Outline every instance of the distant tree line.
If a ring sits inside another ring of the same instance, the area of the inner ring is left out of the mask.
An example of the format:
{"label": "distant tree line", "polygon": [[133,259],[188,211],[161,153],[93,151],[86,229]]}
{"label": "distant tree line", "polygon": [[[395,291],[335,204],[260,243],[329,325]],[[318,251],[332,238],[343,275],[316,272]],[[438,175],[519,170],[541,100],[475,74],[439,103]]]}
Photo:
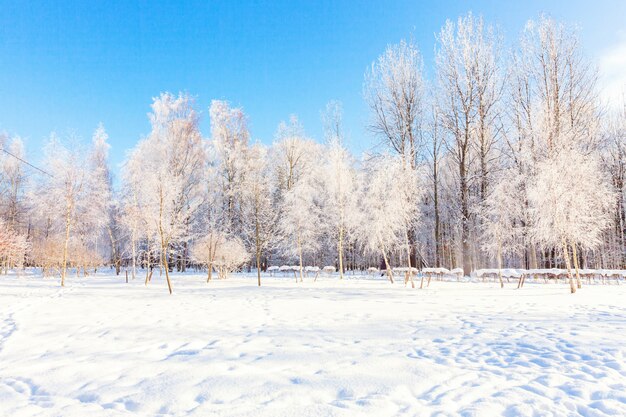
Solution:
{"label": "distant tree line", "polygon": [[544,16],[527,23],[516,46],[508,51],[497,28],[470,14],[446,23],[436,37],[434,77],[427,80],[418,46],[409,40],[388,46],[366,71],[362,94],[370,109],[369,130],[383,146],[356,159],[346,144],[341,104],[332,100],[321,113],[325,136],[320,143],[309,138],[296,116],[279,124],[271,147],[252,140],[244,110],[217,99],[209,105],[210,138],[201,135],[198,108],[191,95],[164,93],[152,100],[151,132],[130,151],[114,188],[108,161],[108,136],[102,124],[96,128],[89,148],[74,136],[48,138],[40,173],[26,165],[24,147],[19,136],[0,135],[0,260],[3,270],[28,264],[42,267],[45,274],[59,274],[63,286],[69,269],[86,274],[100,265],[111,265],[119,273],[124,267],[134,279],[142,267],[147,285],[155,267],[164,273],[171,291],[170,271],[202,266],[222,277],[243,264],[261,271],[271,265],[298,264],[300,280],[306,265],[335,265],[341,278],[346,270],[381,266],[393,281],[392,266],[419,268],[425,266],[462,267],[465,274],[482,267],[549,268],[625,268],[626,105],[609,109],[599,101],[596,69],[584,56],[575,30]]}

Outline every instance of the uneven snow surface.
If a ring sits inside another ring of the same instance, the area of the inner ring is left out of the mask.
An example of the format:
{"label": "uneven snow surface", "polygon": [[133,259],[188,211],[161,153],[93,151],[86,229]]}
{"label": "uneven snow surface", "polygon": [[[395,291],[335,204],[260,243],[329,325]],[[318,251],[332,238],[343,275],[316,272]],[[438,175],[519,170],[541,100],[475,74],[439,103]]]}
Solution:
{"label": "uneven snow surface", "polygon": [[126,285],[120,277],[102,276],[69,279],[68,287],[61,289],[57,280],[0,275],[0,416],[211,416],[215,415],[264,416],[444,415],[513,416],[626,415],[626,285],[591,285],[570,296],[566,284],[528,284],[519,291],[512,282],[503,290],[490,283],[433,282],[424,290],[406,288],[401,284],[389,284],[383,279],[349,279],[323,278],[298,284],[289,278],[265,278],[261,289],[251,277],[236,276],[207,284],[201,275],[174,276],[174,295],[168,296],[163,280],[157,276],[147,289],[139,278]]}

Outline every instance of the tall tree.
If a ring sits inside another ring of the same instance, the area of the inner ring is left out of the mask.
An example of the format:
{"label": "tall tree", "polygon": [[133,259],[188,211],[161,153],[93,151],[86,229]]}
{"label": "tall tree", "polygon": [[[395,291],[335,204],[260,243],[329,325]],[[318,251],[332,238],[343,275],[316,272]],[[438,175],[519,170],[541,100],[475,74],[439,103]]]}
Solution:
{"label": "tall tree", "polygon": [[276,211],[272,203],[273,193],[266,148],[258,143],[250,148],[247,156],[246,173],[242,191],[243,199],[242,203],[244,240],[254,253],[257,272],[258,285],[261,286],[262,257],[274,242],[276,230]]}
{"label": "tall tree", "polygon": [[345,242],[350,225],[354,223],[350,218],[356,212],[355,201],[355,173],[353,169],[353,162],[348,151],[343,145],[342,108],[340,103],[332,101],[327,104],[326,110],[322,115],[325,129],[326,145],[323,156],[322,169],[326,174],[323,178],[323,193],[324,218],[329,224],[329,234],[336,243],[338,268],[340,279],[343,279],[345,266],[344,259]]}
{"label": "tall tree", "polygon": [[[417,46],[412,42],[402,41],[398,44],[388,46],[383,54],[374,62],[365,74],[364,97],[370,108],[372,117],[370,128],[376,135],[382,138],[385,144],[399,155],[410,170],[415,171],[418,165],[418,161],[423,151],[423,133],[424,93],[423,62]],[[409,231],[409,238],[411,246],[411,266],[416,266],[415,245],[416,230]]]}
{"label": "tall tree", "polygon": [[[408,236],[409,231],[413,229],[417,216],[417,207],[416,198],[420,198],[418,193],[417,174],[403,163],[402,158],[384,155],[369,161],[365,169],[365,173],[360,182],[360,198],[359,205],[364,208],[359,214],[356,231],[358,239],[364,249],[372,254],[378,252],[382,255],[388,279],[393,283],[393,275],[390,260],[390,254],[393,249],[400,248],[401,258],[406,259],[409,268],[411,268],[410,251]],[[413,287],[412,275],[410,271],[406,274]],[[406,190],[417,190],[409,193]]]}
{"label": "tall tree", "polygon": [[146,211],[148,220],[156,230],[160,251],[160,262],[164,269],[170,295],[173,290],[169,274],[171,249],[174,242],[186,246],[192,236],[191,222],[202,201],[202,171],[204,167],[205,155],[202,138],[198,126],[198,116],[193,107],[193,100],[189,95],[183,94],[176,96],[169,93],[163,93],[153,101],[152,112],[149,116],[152,127],[150,135],[143,141],[139,143],[136,149],[131,155],[131,159],[138,158],[139,162],[131,162],[128,167],[141,167],[142,179],[138,191],[142,204],[142,210]]}
{"label": "tall tree", "polygon": [[487,163],[494,136],[492,132],[495,113],[494,109],[499,93],[498,71],[493,51],[497,46],[494,42],[493,29],[483,23],[482,17],[476,18],[471,13],[458,19],[456,23],[447,20],[437,37],[436,64],[438,87],[440,91],[439,110],[442,126],[447,132],[447,147],[457,166],[458,184],[459,214],[461,226],[461,248],[464,272],[467,276],[472,268],[471,248],[472,244],[470,235],[473,209],[470,195],[472,166],[475,157],[472,149],[476,143],[480,162],[481,192],[486,189],[488,170]]}
{"label": "tall tree", "polygon": [[217,171],[222,202],[224,206],[223,213],[225,217],[224,221],[229,232],[237,234],[241,234],[241,196],[242,184],[246,167],[246,154],[248,147],[249,135],[246,116],[241,108],[233,108],[227,101],[213,100],[209,110],[211,122],[211,134],[216,156]]}
{"label": "tall tree", "polygon": [[[604,229],[608,226],[610,211],[614,203],[615,196],[603,177],[597,158],[593,155],[584,155],[579,150],[566,149],[538,164],[536,176],[529,190],[529,198],[534,221],[533,228],[534,237],[543,247],[562,249],[569,275],[571,292],[577,292],[571,270],[572,259],[576,270],[576,280],[580,289],[576,248],[578,244],[591,249],[601,243],[600,238]],[[573,255],[570,259],[570,247]]]}
{"label": "tall tree", "polygon": [[62,251],[60,255],[60,264],[61,286],[65,286],[65,282],[69,258],[70,240],[74,235],[76,223],[81,220],[80,216],[88,210],[88,174],[85,154],[75,137],[71,138],[72,144],[71,148],[64,146],[56,135],[52,134],[44,149],[44,165],[54,176],[42,176],[36,192],[36,203],[37,211],[50,230],[50,238],[62,242]]}

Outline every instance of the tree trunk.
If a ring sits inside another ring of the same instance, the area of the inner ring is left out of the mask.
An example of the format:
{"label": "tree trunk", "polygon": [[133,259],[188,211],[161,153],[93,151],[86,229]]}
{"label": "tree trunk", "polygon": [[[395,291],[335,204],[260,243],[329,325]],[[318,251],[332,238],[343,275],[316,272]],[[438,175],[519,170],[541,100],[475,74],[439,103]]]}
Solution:
{"label": "tree trunk", "polygon": [[146,266],[146,272],[145,285],[147,286],[150,280],[151,271],[150,248],[150,243],[148,239],[147,243],[147,247]]}
{"label": "tree trunk", "polygon": [[255,236],[256,256],[257,272],[257,276],[258,286],[261,287],[261,249],[260,228],[258,218],[259,217],[258,212],[255,207]]}
{"label": "tree trunk", "polygon": [[440,221],[439,207],[438,196],[438,187],[436,184],[436,175],[435,178],[434,200],[435,234],[435,267],[441,267],[441,258],[440,254],[441,250],[441,244]]}
{"label": "tree trunk", "polygon": [[65,238],[63,252],[62,264],[61,275],[61,286],[63,287],[65,283],[66,270],[67,266],[67,260],[69,240],[70,236],[71,222],[71,210],[72,206],[69,202],[66,209],[66,219]]}
{"label": "tree trunk", "polygon": [[260,250],[257,249],[256,259],[257,269],[257,275],[258,285],[260,288],[261,284],[261,257]]}
{"label": "tree trunk", "polygon": [[181,262],[182,262],[181,268],[181,272],[186,272],[187,262],[188,243],[184,241],[183,246],[183,251],[182,258]]}
{"label": "tree trunk", "polygon": [[171,295],[173,291],[170,279],[169,272],[169,267],[167,257],[167,246],[163,241],[162,244],[162,265],[165,270],[166,279],[170,295]]}
{"label": "tree trunk", "polygon": [[136,241],[133,237],[132,243],[131,241],[132,247],[132,271],[131,271],[133,281],[136,277]]}
{"label": "tree trunk", "polygon": [[408,229],[405,233],[405,238],[407,246],[407,253],[408,269],[407,274],[405,280],[405,286],[410,279],[410,281],[413,289],[415,286],[413,279],[412,273],[411,252],[411,246],[409,240]]}
{"label": "tree trunk", "polygon": [[574,282],[572,274],[568,248],[565,238],[562,238],[562,246],[567,269],[570,286],[570,289],[572,294],[576,292],[576,286]]}
{"label": "tree trunk", "polygon": [[572,249],[572,255],[574,263],[576,278],[577,288],[579,289],[582,287],[580,278],[579,269],[578,255],[577,252],[576,244],[575,243],[571,245]]}
{"label": "tree trunk", "polygon": [[500,242],[498,242],[498,250],[497,254],[498,270],[499,281],[502,289],[503,288],[504,288],[503,280],[502,279],[502,251]]}
{"label": "tree trunk", "polygon": [[297,243],[298,247],[299,261],[299,266],[300,282],[303,282],[303,259],[302,248],[300,238],[300,234],[298,233]]}
{"label": "tree trunk", "polygon": [[393,273],[389,265],[388,259],[381,239],[379,237],[379,241],[381,245],[381,250],[383,257],[386,269],[386,273],[389,279],[392,284],[394,283],[393,277]]}
{"label": "tree trunk", "polygon": [[343,279],[343,236],[344,232],[343,227],[344,226],[340,225],[339,230],[338,249],[339,273],[340,279]]}
{"label": "tree trunk", "polygon": [[461,222],[462,258],[464,275],[469,275],[471,272],[471,266],[470,241],[469,243],[470,235],[469,203],[468,200],[468,189],[465,176],[461,180]]}
{"label": "tree trunk", "polygon": [[169,293],[172,294],[172,288],[170,279],[169,274],[169,267],[167,257],[167,248],[170,242],[166,242],[163,227],[163,211],[164,201],[163,191],[160,187],[160,194],[159,219],[158,223],[159,231],[161,241],[161,245],[160,258],[161,256],[160,268],[161,270],[161,266],[165,269],[166,279],[168,286]]}

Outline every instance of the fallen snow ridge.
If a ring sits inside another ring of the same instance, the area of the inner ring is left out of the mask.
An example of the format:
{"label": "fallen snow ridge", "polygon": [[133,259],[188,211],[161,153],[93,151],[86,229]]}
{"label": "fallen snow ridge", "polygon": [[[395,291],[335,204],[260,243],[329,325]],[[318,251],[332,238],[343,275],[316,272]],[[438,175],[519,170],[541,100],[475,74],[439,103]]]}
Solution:
{"label": "fallen snow ridge", "polygon": [[139,279],[126,285],[120,277],[104,276],[71,279],[67,288],[61,290],[57,280],[0,276],[0,416],[272,416],[353,416],[357,415],[520,416],[626,416],[626,285],[585,285],[575,296],[568,293],[566,284],[529,284],[517,291],[513,283],[500,290],[497,283],[433,282],[427,290],[413,290],[378,277],[339,280],[332,276],[297,284],[289,277],[263,278],[264,287],[258,288],[254,278],[239,275],[207,284],[203,275],[174,276],[175,294],[170,297],[158,275],[147,289]]}

